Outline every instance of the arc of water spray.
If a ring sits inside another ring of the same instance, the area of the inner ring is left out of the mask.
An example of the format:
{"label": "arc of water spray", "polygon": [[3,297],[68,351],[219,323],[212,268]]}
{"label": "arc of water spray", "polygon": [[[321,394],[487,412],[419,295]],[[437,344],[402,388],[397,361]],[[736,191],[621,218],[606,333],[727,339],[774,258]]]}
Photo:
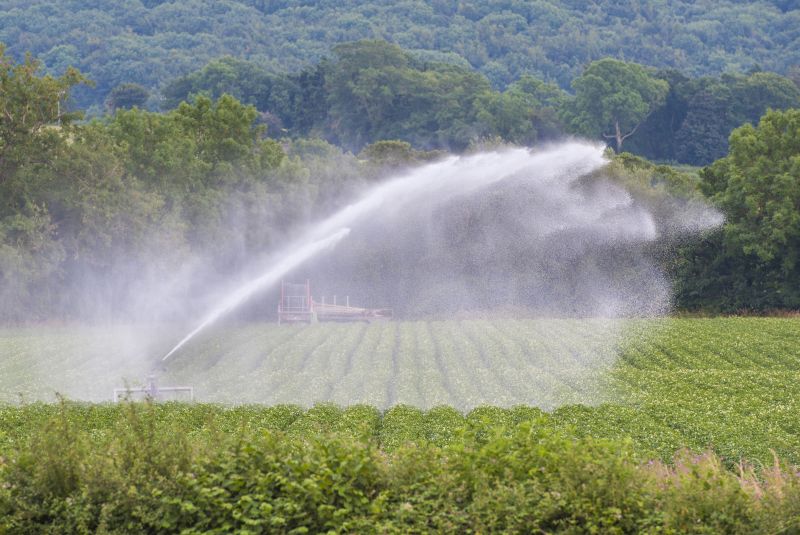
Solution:
{"label": "arc of water spray", "polygon": [[275,283],[284,275],[319,252],[327,248],[332,247],[349,234],[350,228],[342,228],[323,238],[312,242],[293,250],[280,261],[264,274],[241,287],[224,300],[221,304],[205,317],[203,321],[162,358],[164,362],[199,332],[213,322],[248,299],[251,295],[263,288]]}
{"label": "arc of water spray", "polygon": [[305,236],[277,257],[283,259],[263,275],[241,287],[210,313],[201,323],[161,359],[166,360],[204,328],[249,298],[256,291],[276,282],[284,275],[322,250],[334,245],[349,233],[349,229],[363,217],[374,213],[390,204],[393,209],[405,208],[418,199],[432,196],[442,202],[451,196],[468,193],[506,179],[526,170],[535,170],[539,180],[549,180],[567,171],[575,177],[595,170],[608,163],[603,154],[603,145],[573,141],[540,151],[519,148],[503,150],[463,157],[452,156],[409,172],[373,188],[355,202],[312,227]]}

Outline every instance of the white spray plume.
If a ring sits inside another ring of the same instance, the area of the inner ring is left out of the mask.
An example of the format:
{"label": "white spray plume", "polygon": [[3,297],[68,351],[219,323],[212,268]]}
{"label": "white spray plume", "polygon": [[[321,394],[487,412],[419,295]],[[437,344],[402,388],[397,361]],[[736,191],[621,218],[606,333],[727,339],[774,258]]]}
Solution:
{"label": "white spray plume", "polygon": [[515,176],[526,170],[537,171],[536,180],[549,181],[561,175],[580,176],[598,169],[608,162],[603,156],[603,145],[583,142],[567,142],[545,151],[532,152],[523,148],[506,149],[464,157],[453,156],[410,172],[371,189],[358,200],[323,221],[313,225],[307,233],[276,256],[279,260],[262,275],[242,286],[211,311],[202,322],[165,355],[161,361],[165,361],[198,333],[224,315],[244,302],[256,292],[277,282],[286,274],[324,249],[336,243],[349,233],[349,227],[363,218],[374,214],[380,210],[396,212],[421,199],[434,199],[440,203],[455,195],[463,195]]}
{"label": "white spray plume", "polygon": [[281,258],[262,275],[242,286],[229,296],[207,315],[199,325],[186,336],[171,350],[161,359],[165,361],[199,332],[228,312],[237,307],[258,291],[279,281],[281,277],[319,252],[336,244],[350,232],[350,228],[342,228],[324,238],[294,248]]}
{"label": "white spray plume", "polygon": [[307,238],[324,236],[337,228],[354,225],[359,219],[380,209],[396,211],[406,208],[414,202],[424,199],[434,199],[438,204],[458,195],[465,195],[515,176],[527,170],[534,173],[533,178],[540,181],[550,181],[562,175],[580,176],[598,169],[609,162],[603,157],[604,145],[585,142],[571,141],[543,150],[533,151],[521,148],[509,148],[462,157],[451,156],[441,161],[418,168],[371,189],[359,199],[312,228]]}
{"label": "white spray plume", "polygon": [[[537,150],[505,149],[446,159],[410,170],[373,187],[344,208],[314,224],[270,256],[270,262],[253,261],[247,277],[228,277],[230,291],[192,264],[169,280],[139,284],[142,310],[155,310],[152,326],[146,328],[98,328],[84,335],[64,335],[59,360],[36,344],[0,369],[0,387],[4,371],[24,365],[30,377],[12,385],[37,400],[53,390],[81,399],[105,400],[122,377],[143,377],[149,364],[142,356],[164,351],[163,341],[172,340],[175,325],[162,320],[164,304],[180,318],[194,309],[211,311],[195,319],[196,327],[162,358],[170,361],[169,380],[198,386],[203,400],[236,403],[370,403],[383,408],[400,402],[426,407],[447,403],[465,409],[484,403],[507,405],[522,403],[548,407],[577,402],[594,403],[598,372],[618,356],[617,348],[629,326],[625,317],[656,316],[669,310],[670,283],[659,265],[647,254],[648,243],[709,229],[721,223],[721,216],[703,203],[667,198],[656,211],[601,174],[606,161],[601,145],[572,140]],[[359,341],[360,325],[330,325],[301,331],[266,325],[231,327],[197,351],[203,365],[176,357],[191,339],[221,317],[301,266],[319,288],[346,289],[366,295],[364,305],[390,306],[411,318],[457,318],[450,322],[407,322],[370,326],[371,337],[380,330],[380,348]],[[392,359],[392,351],[414,358],[399,361],[395,370],[376,359]],[[306,353],[299,362],[284,356],[303,341]],[[562,343],[566,338],[581,341],[577,349]],[[316,263],[316,257],[335,246],[335,252]],[[360,355],[362,368],[345,362]],[[565,398],[559,384],[573,385]],[[483,326],[482,318],[505,318]],[[316,343],[333,331],[325,345]],[[219,359],[208,367],[209,354]],[[253,341],[252,332],[266,335]],[[405,339],[412,330],[418,338]]]}

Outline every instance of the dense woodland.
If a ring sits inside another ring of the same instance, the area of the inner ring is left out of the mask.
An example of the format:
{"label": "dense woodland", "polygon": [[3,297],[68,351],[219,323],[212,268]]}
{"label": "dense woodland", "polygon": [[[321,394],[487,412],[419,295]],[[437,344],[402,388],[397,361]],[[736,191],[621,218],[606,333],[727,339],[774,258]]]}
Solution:
{"label": "dense woodland", "polygon": [[[46,71],[59,76],[73,65],[94,82],[72,90],[73,106],[93,117],[130,102],[154,111],[171,109],[190,94],[203,91],[217,96],[226,91],[263,112],[271,125],[293,136],[321,136],[335,144],[354,150],[379,139],[402,139],[424,148],[462,149],[472,138],[494,134],[525,144],[559,129],[550,111],[566,96],[579,92],[575,84],[590,63],[608,56],[651,67],[669,87],[666,97],[656,92],[657,103],[637,135],[627,140],[628,151],[659,161],[706,165],[726,154],[729,132],[746,121],[756,122],[765,109],[797,106],[797,93],[783,76],[800,81],[800,11],[795,1],[725,2],[621,2],[414,1],[386,4],[360,2],[195,1],[191,2],[129,1],[102,5],[84,0],[21,2],[11,0],[0,11],[0,40],[18,62],[28,51],[41,60]],[[406,50],[383,51],[381,57],[345,43],[365,39],[386,40]],[[582,123],[568,128],[584,134],[592,130]],[[356,76],[352,92],[341,85]],[[535,129],[526,123],[534,115]]]}
{"label": "dense woodland", "polygon": [[[163,108],[170,109],[200,93],[215,99],[226,92],[257,108],[273,134],[294,137],[320,137],[355,152],[366,144],[385,139],[404,140],[419,148],[462,150],[475,140],[497,137],[510,142],[528,144],[561,137],[566,133],[609,139],[613,145],[652,160],[706,166],[726,154],[730,131],[746,122],[755,123],[768,108],[783,109],[800,106],[800,89],[793,81],[776,73],[754,70],[748,73],[691,78],[675,70],[656,70],[634,63],[605,58],[594,62],[572,82],[569,92],[526,73],[500,92],[483,75],[466,67],[420,60],[397,46],[378,41],[365,41],[335,46],[331,58],[293,75],[274,75],[254,64],[230,57],[215,59],[201,69],[171,81],[163,89]],[[146,104],[144,90],[128,84],[111,93],[124,97],[112,99],[111,105]],[[615,130],[615,120],[621,127],[619,139]]]}
{"label": "dense woodland", "polygon": [[383,2],[280,0],[194,0],[190,1],[132,0],[101,2],[94,0],[5,0],[0,8],[0,39],[18,59],[28,50],[41,59],[54,74],[61,74],[69,65],[77,67],[97,83],[94,88],[82,88],[75,94],[80,108],[100,107],[109,92],[123,82],[139,82],[151,91],[156,102],[158,90],[172,79],[198,69],[212,59],[226,55],[249,60],[271,71],[296,73],[328,56],[334,44],[365,39],[384,39],[412,51],[421,59],[443,61],[477,70],[487,77],[495,88],[503,89],[527,73],[566,89],[590,62],[609,56],[682,72],[692,77],[761,69],[797,76],[800,54],[797,44],[800,15],[797,0],[721,1],[703,0],[651,1],[629,0],[622,1],[418,0]]}
{"label": "dense woodland", "polygon": [[[619,154],[608,172],[658,212],[659,203],[705,197],[725,212],[726,226],[697,242],[660,244],[656,255],[675,280],[678,307],[729,311],[799,307],[800,178],[800,88],[789,78],[753,67],[746,73],[692,77],[676,70],[660,70],[633,62],[607,58],[591,62],[571,80],[568,90],[529,73],[507,81],[504,87],[464,62],[408,51],[385,41],[358,41],[336,45],[329,54],[292,73],[273,71],[263,63],[225,56],[156,87],[145,75],[104,90],[105,115],[88,120],[78,106],[95,80],[71,67],[54,77],[39,60],[0,49],[0,198],[0,290],[4,320],[86,317],[126,317],[125,303],[181,265],[201,263],[204,276],[221,277],[243,267],[247,259],[272,249],[301,224],[340,205],[356,191],[396,169],[437,158],[443,151],[461,152],[504,143],[530,145],[574,135],[607,141]],[[699,172],[653,164],[642,158],[707,166]],[[166,3],[147,12],[177,6]],[[160,110],[152,109],[156,93]],[[28,41],[14,39],[14,48]]]}

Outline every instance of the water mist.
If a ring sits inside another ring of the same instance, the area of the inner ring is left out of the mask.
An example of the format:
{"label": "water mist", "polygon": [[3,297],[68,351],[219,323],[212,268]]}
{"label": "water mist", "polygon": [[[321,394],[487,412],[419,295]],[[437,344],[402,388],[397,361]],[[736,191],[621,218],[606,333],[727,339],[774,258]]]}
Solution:
{"label": "water mist", "polygon": [[441,204],[456,195],[466,195],[497,182],[513,177],[526,170],[534,175],[537,180],[548,181],[563,175],[577,177],[590,172],[605,164],[602,145],[572,142],[564,144],[545,152],[531,152],[525,149],[511,149],[465,157],[450,157],[440,162],[425,166],[371,189],[361,199],[311,227],[307,233],[276,256],[275,264],[265,268],[264,274],[242,286],[210,312],[195,328],[161,359],[166,360],[199,332],[263,288],[277,282],[294,268],[344,237],[352,226],[367,217],[378,218],[378,211],[382,212],[381,216],[406,210],[415,203],[431,199]]}
{"label": "water mist", "polygon": [[[536,150],[509,148],[463,156],[452,156],[405,172],[372,187],[344,208],[302,229],[282,248],[253,264],[228,287],[212,284],[183,304],[186,314],[209,302],[178,341],[166,324],[125,337],[103,330],[87,353],[87,343],[75,341],[85,354],[76,370],[53,374],[51,365],[42,361],[33,375],[73,399],[109,399],[112,387],[141,382],[150,366],[141,356],[161,353],[161,384],[193,384],[198,400],[228,403],[367,403],[383,408],[402,402],[425,408],[445,403],[464,410],[482,404],[504,405],[527,404],[549,409],[568,403],[595,403],[605,400],[601,376],[618,358],[619,350],[635,318],[661,316],[670,310],[671,284],[649,249],[663,242],[719,226],[722,216],[700,202],[669,198],[657,207],[641,201],[605,174],[604,146],[573,140]],[[246,302],[272,310],[279,281],[311,279],[314,297],[349,294],[354,305],[393,308],[401,321],[372,324],[281,326],[265,322],[242,325],[214,325]],[[167,300],[172,310],[182,304],[169,291],[167,280],[151,293]]]}

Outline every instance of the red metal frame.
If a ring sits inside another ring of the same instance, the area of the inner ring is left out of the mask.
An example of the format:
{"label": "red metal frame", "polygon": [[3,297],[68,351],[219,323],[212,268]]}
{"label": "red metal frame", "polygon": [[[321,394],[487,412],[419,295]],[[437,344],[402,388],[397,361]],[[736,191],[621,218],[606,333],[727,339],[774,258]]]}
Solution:
{"label": "red metal frame", "polygon": [[[343,322],[364,321],[368,322],[391,319],[393,315],[392,309],[372,309],[349,306],[349,295],[347,299],[347,305],[328,304],[324,303],[316,303],[311,295],[310,286],[310,280],[306,280],[304,295],[300,294],[287,295],[287,285],[296,288],[303,285],[281,282],[281,296],[278,308],[278,324],[289,323],[311,323],[317,321],[334,321]],[[290,300],[294,297],[301,297],[304,301],[300,307],[292,306]]]}

